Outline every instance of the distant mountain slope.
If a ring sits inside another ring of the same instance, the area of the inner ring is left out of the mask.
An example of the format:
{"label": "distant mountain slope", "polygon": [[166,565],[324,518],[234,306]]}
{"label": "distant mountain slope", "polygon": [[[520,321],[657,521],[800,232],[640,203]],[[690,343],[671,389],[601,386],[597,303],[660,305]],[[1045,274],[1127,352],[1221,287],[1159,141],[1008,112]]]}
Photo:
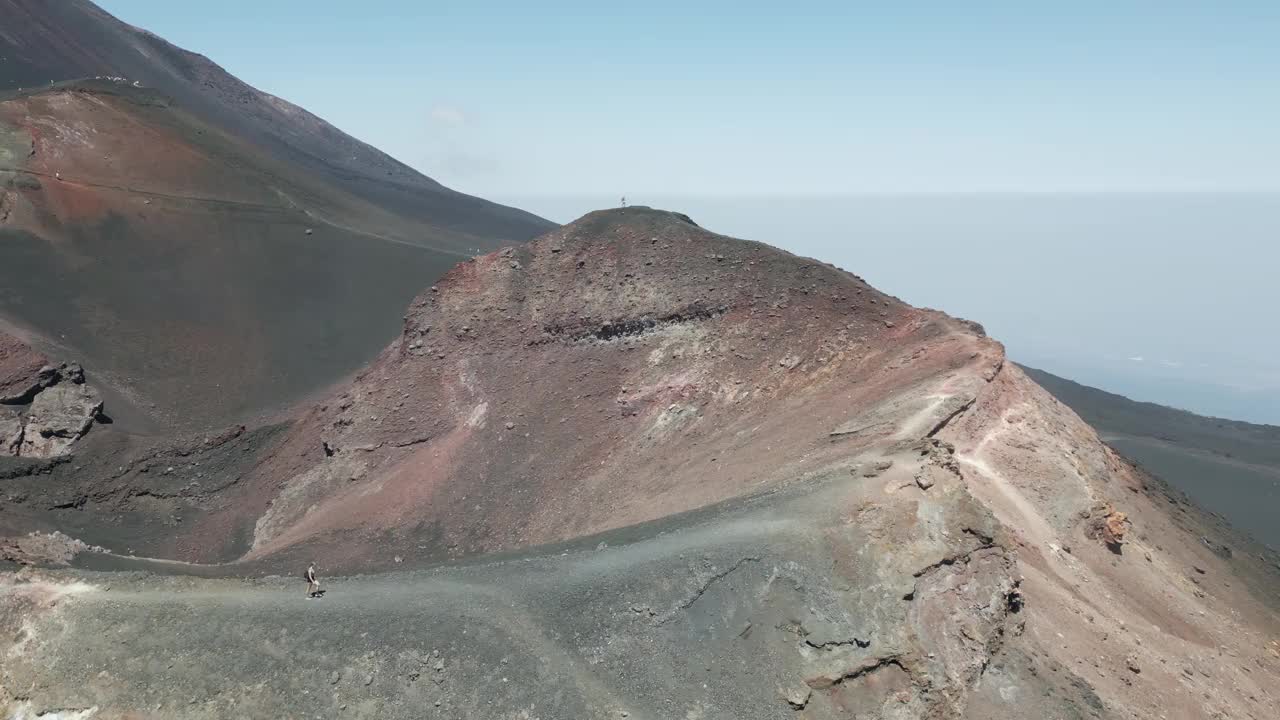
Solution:
{"label": "distant mountain slope", "polygon": [[1280,528],[1274,521],[1280,509],[1280,427],[1206,417],[1152,403],[1134,401],[1120,395],[1085,386],[1040,370],[1025,368],[1030,377],[1094,426],[1113,447],[1191,496],[1196,501],[1274,547],[1280,547]]}
{"label": "distant mountain slope", "polygon": [[86,0],[0,0],[0,90],[45,87],[54,82],[98,76],[122,77],[165,92],[188,111],[267,152],[391,212],[401,215],[408,223],[393,234],[404,240],[434,247],[442,240],[431,235],[430,228],[473,237],[464,246],[488,251],[506,242],[529,240],[554,224],[525,212],[452,191],[372,147],[349,136],[305,110],[247,85],[207,58],[175,46],[144,30],[125,24]]}
{"label": "distant mountain slope", "polygon": [[549,221],[448,189],[295,106],[247,86],[210,61],[117,20],[85,0],[0,0],[0,327],[7,327],[50,356],[80,361],[98,378],[121,430],[138,431],[175,426],[196,430],[225,425],[273,411],[337,381],[370,359],[399,329],[397,318],[410,298],[462,257],[527,240],[555,226]]}
{"label": "distant mountain slope", "polygon": [[[457,261],[462,254],[422,248],[382,237],[385,211],[271,157],[187,113],[151,91],[96,80],[0,99],[0,317],[21,328],[50,355],[78,360],[164,426],[212,427],[276,408],[341,378],[369,359],[399,329],[398,317],[408,299]],[[466,240],[441,233],[459,245]]]}

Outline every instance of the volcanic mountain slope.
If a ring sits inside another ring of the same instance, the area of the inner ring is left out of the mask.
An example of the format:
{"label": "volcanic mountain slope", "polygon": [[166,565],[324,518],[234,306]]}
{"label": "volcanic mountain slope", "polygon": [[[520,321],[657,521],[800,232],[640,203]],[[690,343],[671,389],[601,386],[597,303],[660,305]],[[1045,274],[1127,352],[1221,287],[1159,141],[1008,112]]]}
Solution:
{"label": "volcanic mountain slope", "polygon": [[413,244],[491,249],[504,242],[523,241],[551,227],[550,223],[525,212],[452,191],[372,147],[349,136],[305,110],[245,84],[203,56],[179,48],[153,34],[120,21],[87,0],[0,0],[0,90],[45,87],[52,83],[94,77],[113,77],[163,91],[191,114],[241,140],[255,150],[387,212],[394,220],[361,229],[383,232]]}
{"label": "volcanic mountain slope", "polygon": [[[592,214],[533,243],[463,263],[413,303],[400,336],[346,391],[318,404],[289,426],[237,432],[170,455],[100,460],[112,431],[90,434],[75,474],[61,465],[8,479],[5,511],[74,534],[13,537],[11,554],[83,550],[126,525],[172,560],[162,563],[87,552],[77,562],[115,571],[23,570],[0,586],[1,690],[10,717],[190,718],[294,716],[490,718],[1022,718],[1272,718],[1278,713],[1280,558],[1212,519],[1111,452],[1081,420],[1028,379],[976,325],[905,305],[833,267],[704,231],[682,215],[632,208]],[[238,576],[303,567],[318,558],[323,572],[399,571],[327,581],[324,599],[304,600],[301,582]],[[433,564],[451,555],[474,555],[463,563]]]}
{"label": "volcanic mountain slope", "polygon": [[[244,141],[203,122],[156,92],[107,81],[88,81],[0,99],[0,317],[24,329],[51,355],[77,358],[122,394],[113,408],[134,431],[163,426],[207,428],[285,405],[354,371],[396,333],[396,318],[413,294],[459,259],[458,253],[421,248],[366,229],[398,227],[391,213],[260,153]],[[445,248],[476,244],[474,237],[433,234]]]}
{"label": "volcanic mountain slope", "polygon": [[299,108],[245,85],[208,60],[119,21],[87,1],[0,0],[0,325],[15,329],[50,356],[78,358],[97,375],[123,428],[148,434],[170,428],[209,430],[281,409],[348,376],[395,336],[397,316],[414,294],[463,256],[531,238],[555,226],[535,216],[451,191]]}
{"label": "volcanic mountain slope", "polygon": [[1273,548],[1280,548],[1280,527],[1274,520],[1280,504],[1280,427],[1201,416],[1186,411],[1133,400],[1067,380],[1039,370],[1026,368],[1027,374],[1098,429],[1107,443],[1189,495],[1196,501]]}

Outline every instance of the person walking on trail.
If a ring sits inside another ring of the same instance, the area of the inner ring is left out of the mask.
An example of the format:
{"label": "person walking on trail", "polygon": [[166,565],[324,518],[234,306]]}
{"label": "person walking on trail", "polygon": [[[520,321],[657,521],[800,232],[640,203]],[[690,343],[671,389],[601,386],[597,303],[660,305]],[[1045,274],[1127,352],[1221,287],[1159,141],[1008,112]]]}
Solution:
{"label": "person walking on trail", "polygon": [[306,578],[308,582],[307,595],[308,598],[315,598],[320,589],[320,583],[317,577],[316,572],[315,564],[313,561],[309,566],[306,572]]}

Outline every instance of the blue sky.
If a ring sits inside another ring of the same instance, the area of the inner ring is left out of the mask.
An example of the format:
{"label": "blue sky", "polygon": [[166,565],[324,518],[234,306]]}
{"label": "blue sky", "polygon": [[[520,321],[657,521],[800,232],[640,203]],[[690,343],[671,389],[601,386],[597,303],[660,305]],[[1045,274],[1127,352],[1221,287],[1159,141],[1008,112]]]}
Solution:
{"label": "blue sky", "polygon": [[904,299],[978,319],[1020,359],[1114,391],[1203,412],[1280,423],[1280,334],[1273,332],[1280,285],[1272,280],[1280,253],[1280,1],[881,2],[470,2],[273,0],[178,3],[171,0],[99,0],[113,14],[214,59],[242,79],[310,110],[450,186],[566,221],[627,194],[633,201],[681,209],[713,230],[760,240],[839,264]]}
{"label": "blue sky", "polygon": [[103,0],[108,11],[212,57],[252,84],[297,102],[453,187],[483,195],[521,193],[658,192],[705,194],[933,191],[1188,190],[1280,190],[1280,49],[1280,3],[1244,0],[1229,2],[832,2],[669,2],[458,2],[406,0],[226,0],[216,3],[177,3],[166,0]]}

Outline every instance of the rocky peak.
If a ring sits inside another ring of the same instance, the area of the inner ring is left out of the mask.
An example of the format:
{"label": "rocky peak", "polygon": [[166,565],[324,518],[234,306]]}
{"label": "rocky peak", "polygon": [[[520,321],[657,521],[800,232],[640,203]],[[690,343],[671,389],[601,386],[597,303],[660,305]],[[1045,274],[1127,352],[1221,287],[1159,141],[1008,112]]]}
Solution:
{"label": "rocky peak", "polygon": [[417,298],[405,316],[403,334],[341,394],[320,405],[292,429],[284,447],[254,475],[254,491],[277,496],[254,529],[254,557],[339,538],[350,552],[364,552],[378,527],[399,527],[411,515],[423,538],[404,534],[412,550],[437,557],[498,551],[579,537],[702,507],[845,463],[871,449],[916,440],[968,403],[1003,359],[1002,348],[942,313],[916,310],[836,267],[759,243],[711,233],[678,213],[634,207],[595,212],[532,242],[463,262]]}

